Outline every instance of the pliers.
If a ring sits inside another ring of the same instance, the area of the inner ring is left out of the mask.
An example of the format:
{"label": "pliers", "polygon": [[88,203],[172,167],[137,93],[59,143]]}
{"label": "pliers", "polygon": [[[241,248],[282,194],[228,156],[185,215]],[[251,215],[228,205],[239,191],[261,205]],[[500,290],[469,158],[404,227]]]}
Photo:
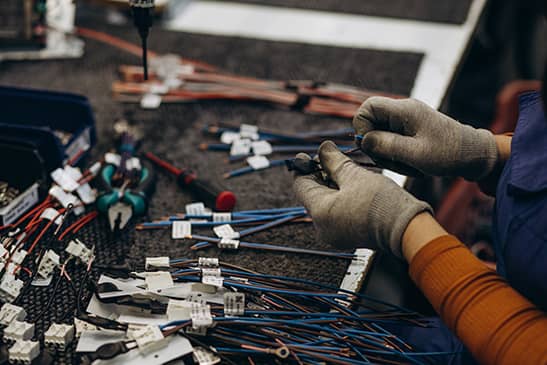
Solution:
{"label": "pliers", "polygon": [[125,183],[118,187],[114,187],[112,183],[118,167],[113,164],[105,164],[101,170],[97,180],[98,187],[101,192],[97,200],[97,207],[100,212],[107,214],[111,230],[113,231],[122,230],[133,216],[139,216],[144,215],[148,207],[148,201],[155,189],[155,184],[156,180],[154,168],[147,162],[141,160],[140,178],[138,179],[136,184]]}

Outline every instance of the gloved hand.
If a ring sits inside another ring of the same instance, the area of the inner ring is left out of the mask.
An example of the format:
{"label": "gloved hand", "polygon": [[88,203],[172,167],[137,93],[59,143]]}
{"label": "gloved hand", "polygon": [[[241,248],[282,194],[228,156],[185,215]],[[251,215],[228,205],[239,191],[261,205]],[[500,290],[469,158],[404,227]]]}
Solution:
{"label": "gloved hand", "polygon": [[[297,175],[294,184],[295,195],[307,209],[312,217],[320,240],[340,246],[360,246],[377,247],[391,252],[401,258],[401,244],[402,236],[412,218],[424,211],[432,212],[431,207],[426,203],[418,200],[390,179],[380,174],[369,171],[357,165],[349,158],[338,150],[333,142],[327,141],[321,144],[318,152],[319,160],[323,170],[338,188],[328,187],[322,179],[315,175]],[[298,154],[298,158],[311,158],[305,154]]]}
{"label": "gloved hand", "polygon": [[477,129],[460,123],[415,99],[396,100],[384,97],[371,97],[363,103],[354,118],[353,125],[357,135],[362,135],[361,149],[381,166],[408,175],[414,175],[418,172],[429,175],[446,176],[461,176],[469,180],[478,180],[486,176],[493,170],[498,158],[498,153],[495,139],[492,133],[483,129]]}

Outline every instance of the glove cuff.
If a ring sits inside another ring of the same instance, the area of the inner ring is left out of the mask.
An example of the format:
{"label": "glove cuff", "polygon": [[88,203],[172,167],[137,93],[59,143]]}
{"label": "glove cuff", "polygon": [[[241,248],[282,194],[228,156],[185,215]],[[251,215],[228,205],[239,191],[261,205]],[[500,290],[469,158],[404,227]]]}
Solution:
{"label": "glove cuff", "polygon": [[493,170],[498,160],[498,151],[494,135],[490,131],[483,129],[475,129],[465,125],[462,137],[460,155],[462,161],[467,161],[460,176],[470,181],[477,181],[489,175]]}
{"label": "glove cuff", "polygon": [[[417,215],[423,212],[428,212],[433,214],[433,210],[429,204],[423,201],[417,199],[409,193],[405,191],[400,199],[393,199],[393,192],[389,189],[376,195],[370,205],[368,221],[381,223],[376,227],[370,227],[369,238],[370,242],[375,242],[380,248],[393,254],[403,260],[402,245],[402,237],[411,220]],[[384,223],[391,221],[391,224]]]}

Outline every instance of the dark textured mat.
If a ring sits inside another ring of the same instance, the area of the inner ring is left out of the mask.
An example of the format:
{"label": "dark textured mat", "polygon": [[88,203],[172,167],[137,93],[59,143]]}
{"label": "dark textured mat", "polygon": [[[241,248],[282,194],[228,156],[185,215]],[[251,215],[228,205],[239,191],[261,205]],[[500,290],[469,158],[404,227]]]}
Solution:
{"label": "dark textured mat", "polygon": [[[85,58],[77,60],[7,63],[0,64],[0,84],[68,91],[84,94],[89,97],[96,114],[99,144],[93,152],[96,158],[110,148],[112,141],[112,123],[116,117],[127,116],[143,128],[145,135],[142,151],[150,150],[180,165],[195,168],[203,177],[219,181],[222,174],[230,167],[224,163],[225,155],[198,152],[197,145],[203,138],[197,126],[220,121],[256,122],[261,126],[289,131],[303,131],[347,126],[348,122],[339,119],[305,115],[260,105],[222,102],[194,103],[183,105],[165,105],[156,111],[143,111],[135,106],[124,106],[111,99],[110,85],[116,78],[116,67],[122,63],[138,64],[139,60],[133,56],[94,41],[87,41]],[[415,54],[346,49],[196,35],[161,31],[155,27],[150,38],[150,48],[162,52],[174,52],[215,64],[233,72],[256,76],[283,79],[295,78],[334,81],[399,93],[409,93],[418,67],[421,61],[421,55]],[[103,264],[119,261],[127,258],[134,267],[143,267],[145,257],[151,255],[167,255],[171,257],[198,257],[196,253],[189,251],[190,241],[171,241],[169,231],[143,232],[127,231],[119,240],[108,236],[106,221],[102,218],[81,232],[80,237],[89,245],[96,245],[98,255],[97,262]],[[267,273],[281,273],[338,285],[343,277],[347,263],[335,260],[282,254],[241,251],[235,254],[221,253],[221,259]],[[281,168],[226,181],[226,186],[236,192],[239,198],[238,209],[287,206],[296,204],[291,188],[292,176]],[[159,173],[157,191],[151,203],[149,216],[154,218],[184,210],[184,205],[192,201],[188,194],[179,192],[170,176]],[[250,237],[253,241],[283,244],[302,247],[333,248],[316,244],[312,226],[294,225],[280,228]],[[65,314],[74,307],[74,295],[69,286],[63,282],[55,299],[37,328],[39,334],[46,329],[51,320],[70,316]],[[34,288],[21,299],[33,319],[48,302],[52,288]],[[94,28],[100,28],[132,41],[137,40],[133,28],[103,27],[93,23]],[[82,277],[81,267],[68,269],[78,286]],[[199,252],[199,256],[217,255],[217,249]]]}
{"label": "dark textured mat", "polygon": [[355,0],[351,1],[347,0],[242,0],[235,0],[235,2],[250,3],[261,5],[266,5],[288,7],[355,14],[416,20],[434,22],[460,24],[465,23],[472,0],[449,1],[427,0]]}

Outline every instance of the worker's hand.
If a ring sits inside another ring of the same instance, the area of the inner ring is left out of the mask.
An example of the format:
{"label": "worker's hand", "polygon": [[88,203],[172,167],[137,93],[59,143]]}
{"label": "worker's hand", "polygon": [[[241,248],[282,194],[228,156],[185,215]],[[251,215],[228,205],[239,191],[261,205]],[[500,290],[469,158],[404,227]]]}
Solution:
{"label": "worker's hand", "polygon": [[[312,217],[320,240],[341,246],[359,246],[378,247],[393,253],[402,258],[401,247],[402,236],[411,219],[421,212],[427,211],[431,212],[431,207],[426,203],[418,200],[385,176],[367,170],[359,166],[338,150],[333,142],[327,141],[322,143],[318,151],[319,161],[326,174],[338,187],[328,187],[320,177],[315,175],[297,175],[294,184],[296,196],[305,206]],[[307,155],[299,154],[297,158],[311,158]]]}
{"label": "worker's hand", "polygon": [[494,136],[491,132],[462,124],[415,99],[396,100],[384,97],[373,97],[366,100],[361,106],[354,118],[353,125],[357,135],[363,136],[361,143],[362,150],[383,167],[408,175],[414,175],[418,173],[441,176],[461,176],[469,180],[478,180],[488,175],[493,169],[498,158],[498,153]]}

